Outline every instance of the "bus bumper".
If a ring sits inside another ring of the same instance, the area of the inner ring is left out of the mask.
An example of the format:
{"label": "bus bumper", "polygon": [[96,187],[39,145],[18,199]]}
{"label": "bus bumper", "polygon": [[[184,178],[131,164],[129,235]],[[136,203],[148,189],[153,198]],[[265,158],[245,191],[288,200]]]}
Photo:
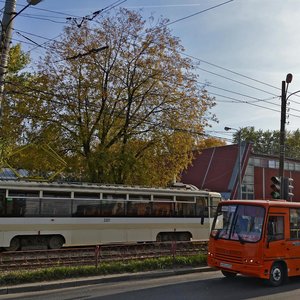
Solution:
{"label": "bus bumper", "polygon": [[212,257],[208,256],[207,262],[208,266],[221,270],[227,271],[253,277],[256,277],[264,279],[268,279],[269,277],[269,271],[270,267],[263,265],[258,261],[251,260],[247,261],[246,260],[242,263],[238,263],[224,260],[219,260]]}

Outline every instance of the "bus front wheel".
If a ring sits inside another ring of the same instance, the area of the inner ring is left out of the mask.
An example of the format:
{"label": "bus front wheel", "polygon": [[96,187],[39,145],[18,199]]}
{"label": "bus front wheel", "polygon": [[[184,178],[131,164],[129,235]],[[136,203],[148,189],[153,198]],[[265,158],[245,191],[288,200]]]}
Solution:
{"label": "bus front wheel", "polygon": [[221,270],[222,274],[227,278],[232,278],[236,277],[237,273],[226,271],[225,270]]}
{"label": "bus front wheel", "polygon": [[276,286],[280,286],[284,281],[285,277],[285,273],[283,265],[280,263],[274,263],[271,268],[270,272],[270,276],[268,282],[270,285],[276,287]]}

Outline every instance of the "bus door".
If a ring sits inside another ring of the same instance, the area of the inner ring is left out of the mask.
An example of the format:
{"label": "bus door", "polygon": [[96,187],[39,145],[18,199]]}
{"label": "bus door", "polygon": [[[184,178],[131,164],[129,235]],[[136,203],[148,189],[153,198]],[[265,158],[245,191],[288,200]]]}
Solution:
{"label": "bus door", "polygon": [[288,214],[283,212],[281,208],[280,212],[276,212],[277,208],[271,208],[268,216],[267,223],[265,239],[265,243],[264,258],[267,260],[275,260],[280,257],[286,257],[287,245],[287,229],[285,225],[288,219]]}
{"label": "bus door", "polygon": [[300,274],[300,208],[290,208],[290,213],[289,226],[290,236],[287,242],[287,255],[290,260],[289,269],[289,274],[299,276]]}

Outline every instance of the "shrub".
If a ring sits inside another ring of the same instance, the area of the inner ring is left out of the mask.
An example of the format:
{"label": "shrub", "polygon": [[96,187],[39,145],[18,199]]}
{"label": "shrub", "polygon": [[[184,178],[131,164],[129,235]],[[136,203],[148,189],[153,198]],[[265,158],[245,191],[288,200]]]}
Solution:
{"label": "shrub", "polygon": [[165,269],[177,267],[191,266],[192,267],[206,265],[206,256],[201,254],[193,256],[184,256],[152,258],[141,260],[133,260],[124,262],[106,262],[100,263],[98,267],[92,266],[62,267],[53,267],[44,269],[12,271],[8,272],[2,272],[0,276],[0,285],[14,285],[23,283],[27,283],[47,281],[64,279],[89,276],[104,275],[120,273],[129,273],[147,271]]}

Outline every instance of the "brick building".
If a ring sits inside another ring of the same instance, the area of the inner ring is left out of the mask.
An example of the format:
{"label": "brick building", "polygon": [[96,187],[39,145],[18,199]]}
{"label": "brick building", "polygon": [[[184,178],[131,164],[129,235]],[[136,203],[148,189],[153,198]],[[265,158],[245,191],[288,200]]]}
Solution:
{"label": "brick building", "polygon": [[[271,199],[271,176],[278,176],[279,170],[279,156],[260,155],[253,153],[251,148],[251,144],[246,143],[242,143],[240,149],[240,157],[239,154],[239,146],[236,144],[219,147],[215,147],[206,149],[196,156],[192,164],[186,171],[182,173],[181,182],[192,184],[200,188],[220,192],[225,199],[237,199],[239,194],[238,192],[239,186],[239,170],[241,170],[241,199]],[[294,178],[294,196],[291,201],[300,202],[300,160],[294,160],[285,158],[284,176]]]}

